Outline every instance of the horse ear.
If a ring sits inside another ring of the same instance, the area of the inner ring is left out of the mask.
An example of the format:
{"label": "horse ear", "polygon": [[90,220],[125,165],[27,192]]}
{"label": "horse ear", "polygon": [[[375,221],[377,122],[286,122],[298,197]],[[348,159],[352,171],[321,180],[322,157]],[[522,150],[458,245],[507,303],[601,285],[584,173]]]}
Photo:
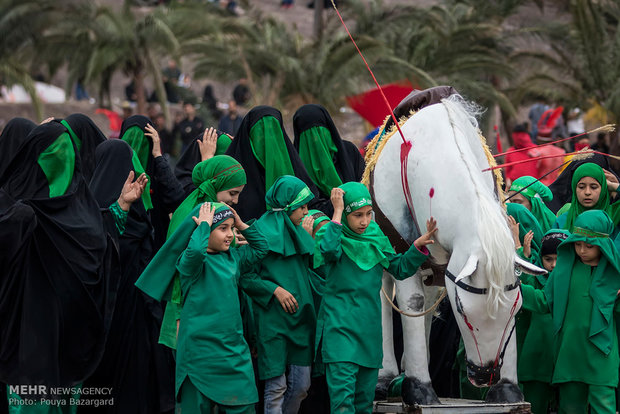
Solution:
{"label": "horse ear", "polygon": [[538,276],[536,275],[541,275],[549,273],[544,269],[534,265],[524,260],[516,254],[515,256],[515,272],[519,275],[522,273]]}
{"label": "horse ear", "polygon": [[477,268],[478,262],[478,257],[475,255],[470,255],[467,261],[462,269],[455,279],[454,284],[465,278],[470,276],[474,273]]}

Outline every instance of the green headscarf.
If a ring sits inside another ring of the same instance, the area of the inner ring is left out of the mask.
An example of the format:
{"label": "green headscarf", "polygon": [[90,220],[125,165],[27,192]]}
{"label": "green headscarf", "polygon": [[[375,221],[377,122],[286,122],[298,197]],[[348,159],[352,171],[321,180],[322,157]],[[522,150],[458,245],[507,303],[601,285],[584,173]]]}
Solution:
{"label": "green headscarf", "polygon": [[531,245],[533,251],[537,255],[540,250],[542,238],[543,238],[544,234],[538,221],[536,218],[527,208],[520,204],[516,203],[506,203],[507,211],[508,215],[512,216],[519,224],[519,240],[523,245],[524,236],[531,230],[534,234]]}
{"label": "green headscarf", "polygon": [[529,200],[532,206],[531,212],[538,221],[544,233],[550,229],[551,229],[556,220],[556,217],[550,209],[545,205],[543,201],[549,201],[553,199],[553,194],[549,188],[535,178],[530,176],[523,176],[516,179],[512,184],[509,191],[521,192],[519,193]]}
{"label": "green headscarf", "polygon": [[226,134],[221,134],[218,138],[216,144],[216,148],[215,155],[224,155],[226,151],[232,142],[232,139]]}
{"label": "green headscarf", "polygon": [[174,213],[170,221],[167,237],[171,235],[197,204],[205,202],[217,202],[217,192],[245,185],[247,181],[245,172],[240,163],[230,156],[224,155],[217,155],[210,159],[198,163],[194,168],[192,174],[192,180],[197,189],[188,195]]}
{"label": "green headscarf", "polygon": [[[133,150],[132,163],[137,177],[146,172],[146,170],[151,150],[149,139],[145,137],[143,130],[137,126],[132,126],[126,130],[121,139],[128,143]],[[148,181],[141,197],[146,210],[152,209],[153,207],[150,193],[151,179],[147,173],[146,176]]]}
{"label": "green headscarf", "polygon": [[[192,217],[199,215],[199,211],[202,204],[195,207],[182,222],[177,229],[166,241],[144,270],[136,282],[135,285],[149,296],[159,301],[163,300],[170,301],[173,295],[173,288],[176,272],[176,265],[178,260],[186,248],[193,233],[197,226]],[[212,230],[222,223],[226,221],[226,216],[233,213],[228,206],[222,203],[211,203],[215,208],[214,221],[216,216],[223,216],[224,219],[213,224],[211,228]]]}
{"label": "green headscarf", "polygon": [[81,140],[75,133],[67,121],[63,119],[59,122],[68,130],[68,132],[75,143],[76,147],[79,152],[81,148]]}
{"label": "green headscarf", "polygon": [[334,163],[334,156],[337,152],[337,148],[333,141],[329,130],[322,126],[316,126],[306,130],[301,133],[299,143],[299,155],[308,172],[309,176],[324,194],[330,194],[333,188],[342,185],[342,181],[336,170]]}
{"label": "green headscarf", "polygon": [[[344,192],[344,210],[341,221],[343,227],[342,232],[341,245],[344,253],[358,266],[364,271],[368,271],[378,264],[385,268],[389,267],[389,261],[385,253],[395,253],[388,239],[383,233],[375,221],[371,221],[368,227],[363,234],[358,234],[349,227],[346,217],[353,212],[364,206],[372,205],[371,195],[365,185],[357,182],[349,182],[339,186]],[[314,266],[318,267],[324,263],[324,259],[320,252],[319,245],[319,241],[317,240],[315,251]],[[320,239],[320,231],[316,238]]]}
{"label": "green headscarf", "polygon": [[330,221],[330,219],[326,214],[319,210],[316,210],[312,209],[314,210],[309,210],[307,216],[305,217],[311,217],[314,219],[313,226],[313,231],[315,231],[318,225],[323,222],[326,221]]}
{"label": "green headscarf", "polygon": [[265,171],[265,187],[268,191],[279,176],[288,175],[292,176],[295,174],[289,157],[281,126],[278,120],[272,116],[265,116],[256,122],[250,130],[250,144],[255,157],[263,167]]}
{"label": "green headscarf", "polygon": [[545,288],[545,296],[555,301],[553,308],[553,320],[555,331],[558,332],[562,326],[569,298],[569,284],[566,280],[565,276],[589,278],[589,275],[574,275],[576,261],[579,260],[574,248],[574,243],[580,241],[593,245],[599,246],[601,250],[601,258],[593,274],[589,293],[593,300],[593,311],[590,323],[589,340],[606,355],[611,351],[614,332],[612,320],[614,307],[620,285],[620,256],[609,236],[614,231],[614,225],[607,213],[603,211],[592,209],[579,215],[574,222],[573,232],[558,248],[558,260],[549,282]]}
{"label": "green headscarf", "polygon": [[258,220],[256,224],[268,241],[270,251],[277,253],[286,257],[296,254],[311,254],[314,250],[314,240],[301,225],[294,225],[288,216],[292,211],[307,203],[315,197],[305,183],[294,176],[286,175],[278,178],[267,192],[265,198],[267,210]]}
{"label": "green headscarf", "polygon": [[40,154],[37,161],[47,179],[49,187],[49,196],[50,198],[64,195],[69,187],[73,178],[75,163],[75,152],[72,141],[68,133],[65,132],[58,136],[55,141]]}
{"label": "green headscarf", "polygon": [[[574,172],[571,183],[572,191],[572,197],[570,207],[566,212],[567,216],[564,228],[571,231],[577,217],[582,213],[588,210],[602,210],[607,212],[611,218],[615,227],[620,221],[620,203],[614,203],[614,205],[610,205],[607,181],[603,170],[599,165],[592,163],[584,163],[577,168]],[[579,182],[583,177],[592,177],[600,184],[601,188],[599,199],[595,205],[591,208],[587,208],[581,205],[577,198],[576,189]]]}

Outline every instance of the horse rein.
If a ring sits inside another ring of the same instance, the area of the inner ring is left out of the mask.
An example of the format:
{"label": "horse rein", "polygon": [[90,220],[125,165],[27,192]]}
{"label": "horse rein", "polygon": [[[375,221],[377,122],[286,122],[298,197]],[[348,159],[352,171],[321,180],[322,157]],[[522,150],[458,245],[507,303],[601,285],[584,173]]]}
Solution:
{"label": "horse rein", "polygon": [[[488,288],[478,288],[465,283],[461,280],[455,282],[456,276],[446,269],[446,275],[455,285],[455,300],[457,312],[461,315],[474,341],[480,362],[480,366],[476,366],[466,358],[467,367],[476,374],[491,373],[490,378],[487,385],[491,387],[494,377],[500,377],[500,371],[504,361],[504,356],[509,342],[517,324],[513,323],[507,338],[504,342],[507,330],[515,315],[520,297],[519,291],[511,308],[510,316],[503,331],[502,337],[498,347],[495,360],[491,366],[484,367],[477,340],[474,326],[469,322],[458,293],[457,286],[468,292],[481,295],[487,295]],[[521,283],[518,277],[514,283],[503,288],[505,292],[511,291],[519,287]]]}

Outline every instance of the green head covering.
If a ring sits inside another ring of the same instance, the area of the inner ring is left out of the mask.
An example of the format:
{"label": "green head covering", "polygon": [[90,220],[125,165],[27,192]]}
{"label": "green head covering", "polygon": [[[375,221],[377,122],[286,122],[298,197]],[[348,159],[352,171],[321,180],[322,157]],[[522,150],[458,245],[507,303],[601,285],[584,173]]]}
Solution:
{"label": "green head covering", "polygon": [[553,194],[549,188],[535,178],[530,176],[523,176],[516,179],[512,184],[510,188],[510,191],[518,192],[528,199],[532,205],[531,212],[538,221],[543,231],[547,231],[551,229],[556,220],[556,217],[550,209],[545,205],[543,201],[549,201],[553,199]]}
{"label": "green head covering", "polygon": [[[338,187],[345,191],[344,198],[344,211],[341,219],[343,230],[341,245],[344,253],[364,271],[369,270],[378,264],[386,268],[390,265],[386,253],[395,253],[388,239],[374,221],[371,221],[364,233],[358,234],[348,226],[347,216],[358,209],[368,205],[372,206],[372,202],[370,194],[365,185],[357,182],[348,182]],[[319,242],[317,241],[315,252],[314,266],[317,267],[323,264],[324,260],[318,248]],[[316,238],[320,238],[319,233]]]}
{"label": "green head covering", "polygon": [[192,180],[197,189],[192,192],[181,204],[174,213],[171,219],[168,232],[169,237],[193,209],[197,205],[204,202],[213,202],[217,201],[217,192],[241,186],[246,184],[246,175],[240,163],[230,156],[222,155],[217,155],[210,159],[198,163],[194,168],[192,174]]}
{"label": "green head covering", "polygon": [[538,221],[536,218],[527,208],[520,204],[516,203],[507,203],[506,206],[508,215],[512,216],[519,224],[519,239],[522,245],[523,244],[524,236],[531,230],[534,234],[531,245],[532,249],[537,255],[540,250],[542,238],[544,234]]}
{"label": "green head covering", "polygon": [[232,139],[226,134],[220,134],[217,140],[215,156],[216,155],[224,155],[226,151],[232,142]]}
{"label": "green head covering", "polygon": [[213,220],[211,226],[211,231],[217,227],[222,224],[227,220],[231,218],[235,219],[234,218],[234,214],[228,205],[219,202],[211,203],[211,208],[215,209],[214,214]]}
{"label": "green head covering", "polygon": [[263,167],[265,171],[265,189],[269,190],[278,177],[285,175],[294,175],[294,171],[288,153],[282,129],[278,120],[272,116],[264,116],[254,124],[250,130],[250,144],[255,157]]}
{"label": "green head covering", "polygon": [[[197,226],[192,217],[199,215],[201,204],[195,207],[181,223],[176,230],[166,241],[144,270],[135,285],[144,292],[158,301],[164,300],[180,303],[180,286],[177,286],[178,280],[176,266],[178,260],[186,248],[193,233]],[[212,203],[215,208],[214,223],[210,228],[213,229],[228,219],[232,213],[228,206],[222,203]],[[215,221],[216,216],[221,218],[216,222]],[[177,302],[173,297],[178,295]],[[178,288],[178,292],[172,292]]]}
{"label": "green head covering", "polygon": [[301,225],[294,225],[289,217],[292,211],[308,203],[314,196],[305,183],[294,176],[285,175],[278,178],[267,192],[265,198],[267,210],[255,224],[268,240],[270,251],[286,256],[297,254],[311,254],[314,249],[314,240]]}
{"label": "green head covering", "polygon": [[[128,143],[131,147],[133,151],[132,162],[136,175],[139,176],[144,173],[146,173],[146,170],[151,150],[150,143],[147,137],[145,137],[144,132],[139,126],[132,126],[126,130],[121,139]],[[141,197],[145,208],[148,210],[153,208],[150,192],[151,184],[151,179],[147,173],[146,175],[148,181]]]}
{"label": "green head covering", "polygon": [[[564,228],[571,231],[577,217],[582,213],[589,209],[606,210],[609,208],[609,195],[607,185],[607,181],[605,177],[603,169],[599,165],[592,163],[585,163],[581,165],[574,171],[571,183],[572,191],[572,196],[570,208],[567,211],[567,218]],[[587,208],[581,205],[578,200],[576,191],[578,183],[583,177],[592,177],[600,184],[601,189],[598,201],[592,208]]]}
{"label": "green head covering", "polygon": [[70,136],[73,140],[78,150],[79,152],[81,148],[81,140],[75,133],[67,121],[63,119],[59,122],[67,129]]}
{"label": "green head covering", "polygon": [[309,176],[324,194],[330,194],[333,188],[342,185],[342,181],[337,172],[334,162],[334,157],[337,152],[337,148],[333,141],[329,130],[322,126],[316,126],[306,130],[300,134],[299,147],[299,155],[308,172]]}
{"label": "green head covering", "polygon": [[573,232],[558,248],[558,261],[551,278],[545,289],[546,298],[553,298],[553,320],[555,331],[559,331],[562,326],[569,298],[569,284],[566,279],[566,274],[572,277],[585,278],[590,278],[590,268],[586,266],[588,274],[574,274],[584,266],[575,268],[575,264],[579,260],[574,247],[574,243],[579,241],[600,247],[601,257],[592,277],[589,293],[593,300],[593,309],[590,323],[589,340],[605,354],[609,354],[612,348],[614,332],[613,312],[618,290],[620,290],[620,255],[616,249],[610,237],[614,229],[614,225],[607,212],[592,209],[579,215],[574,222]]}
{"label": "green head covering", "polygon": [[64,132],[56,140],[39,155],[37,162],[44,173],[47,179],[49,187],[49,197],[56,197],[64,195],[70,185],[73,178],[75,163],[75,152],[73,143],[68,133]]}
{"label": "green head covering", "polygon": [[328,221],[330,221],[330,219],[326,214],[321,211],[312,209],[314,210],[309,210],[307,216],[305,217],[310,217],[314,220],[313,225],[313,231],[315,231],[318,225],[323,222]]}

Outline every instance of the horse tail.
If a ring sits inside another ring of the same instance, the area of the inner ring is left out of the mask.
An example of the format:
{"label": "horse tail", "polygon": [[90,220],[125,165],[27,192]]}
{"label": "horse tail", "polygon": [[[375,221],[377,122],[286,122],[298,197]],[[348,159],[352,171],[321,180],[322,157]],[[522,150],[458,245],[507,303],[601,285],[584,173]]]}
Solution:
{"label": "horse tail", "polygon": [[462,159],[467,168],[478,202],[478,213],[477,222],[478,236],[482,252],[481,261],[484,267],[484,273],[488,282],[487,310],[490,317],[494,319],[500,304],[506,303],[506,297],[504,289],[508,275],[513,274],[514,246],[507,224],[505,216],[493,191],[493,186],[485,186],[485,177],[475,159],[475,153],[479,147],[483,151],[480,141],[476,116],[480,114],[480,108],[466,101],[458,95],[454,95],[442,100],[448,112],[452,127],[462,132],[467,142],[456,140],[456,145],[461,153]]}

